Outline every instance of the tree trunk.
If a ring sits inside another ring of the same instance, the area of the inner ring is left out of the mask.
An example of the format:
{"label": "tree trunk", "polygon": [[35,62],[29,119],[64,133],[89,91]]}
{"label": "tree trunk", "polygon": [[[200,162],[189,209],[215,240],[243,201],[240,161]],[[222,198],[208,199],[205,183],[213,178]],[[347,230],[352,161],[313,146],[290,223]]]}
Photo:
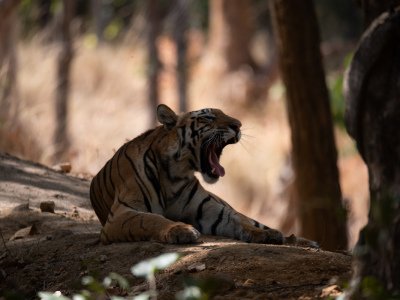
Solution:
{"label": "tree trunk", "polygon": [[189,24],[188,0],[175,0],[174,10],[172,11],[174,20],[174,39],[176,44],[177,54],[177,83],[178,87],[179,107],[180,112],[187,112],[187,67],[186,63],[187,43],[187,32]]}
{"label": "tree trunk", "polygon": [[53,160],[56,162],[65,159],[68,154],[70,146],[70,141],[67,124],[68,116],[68,101],[70,89],[70,70],[73,57],[73,51],[71,31],[71,23],[74,12],[75,0],[63,0],[63,12],[61,26],[61,34],[62,38],[61,45],[61,50],[58,61],[58,69],[57,73],[58,77],[58,82],[55,106],[56,116],[56,127],[53,138],[54,147]]}
{"label": "tree trunk", "polygon": [[151,126],[157,125],[156,114],[157,106],[159,103],[159,93],[158,86],[159,76],[161,65],[158,51],[156,42],[158,37],[160,33],[161,20],[159,2],[158,0],[149,0],[146,2],[147,6],[147,24],[148,22],[147,30],[148,68],[147,76],[148,86],[148,99],[150,106],[152,112],[154,117],[151,121]]}
{"label": "tree trunk", "polygon": [[346,213],[341,204],[342,199],[337,166],[337,154],[335,146],[329,99],[319,46],[319,37],[318,26],[312,0],[297,1],[279,0],[270,1],[280,60],[280,65],[287,96],[287,108],[291,132],[294,171],[296,175],[294,185],[297,197],[297,208],[299,216],[300,234],[309,239],[317,241],[325,249],[329,250],[346,249],[347,245],[346,220]]}
{"label": "tree trunk", "polygon": [[250,43],[254,29],[252,21],[251,6],[251,2],[247,0],[209,0],[210,6],[209,52],[215,60],[215,63],[222,72],[228,72],[235,71],[245,64],[254,67],[254,63],[251,57],[250,50]]}
{"label": "tree trunk", "polygon": [[16,38],[17,32],[16,28],[17,10],[19,3],[19,1],[8,0],[0,2],[0,127],[5,127],[12,126],[15,120],[18,108],[16,96],[16,81],[17,63]]}
{"label": "tree trunk", "polygon": [[370,191],[370,209],[368,223],[360,233],[360,237],[355,249],[355,259],[353,280],[346,298],[363,299],[398,299],[400,295],[400,165],[400,136],[398,132],[400,121],[400,19],[400,6],[395,10],[384,13],[373,22],[363,36],[355,53],[345,79],[346,113],[346,126],[349,133],[357,142],[357,147],[368,167]]}

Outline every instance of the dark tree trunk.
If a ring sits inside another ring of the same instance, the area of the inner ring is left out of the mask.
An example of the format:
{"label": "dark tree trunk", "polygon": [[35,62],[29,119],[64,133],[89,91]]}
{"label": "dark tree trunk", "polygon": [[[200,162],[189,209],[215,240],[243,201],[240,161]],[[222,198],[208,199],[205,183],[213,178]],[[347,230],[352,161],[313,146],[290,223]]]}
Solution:
{"label": "dark tree trunk", "polygon": [[160,4],[158,0],[149,0],[146,2],[147,6],[146,8],[147,14],[147,38],[148,60],[148,71],[147,75],[148,87],[148,99],[150,106],[150,108],[153,113],[154,118],[152,119],[151,126],[157,124],[156,117],[156,110],[159,103],[159,93],[158,86],[159,76],[161,65],[158,51],[156,42],[160,32],[161,21],[160,8],[159,6]]}
{"label": "dark tree trunk", "polygon": [[188,0],[175,0],[174,10],[172,11],[174,20],[174,39],[176,44],[177,52],[177,83],[178,87],[179,107],[179,111],[183,112],[187,112],[187,67],[186,63],[187,43],[187,32],[189,24]]}
{"label": "dark tree trunk", "polygon": [[61,26],[61,34],[62,38],[61,43],[61,51],[59,55],[57,70],[58,82],[55,106],[56,116],[56,127],[53,138],[54,150],[53,158],[55,162],[66,158],[69,151],[70,141],[67,124],[68,116],[68,101],[70,89],[70,70],[73,57],[73,51],[71,29],[71,23],[74,12],[75,0],[63,0],[63,12]]}
{"label": "dark tree trunk", "polygon": [[337,154],[335,146],[332,120],[329,103],[329,99],[319,46],[319,34],[317,21],[312,0],[297,1],[279,0],[270,1],[280,60],[280,64],[283,80],[286,86],[288,116],[290,121],[294,171],[296,175],[294,184],[300,227],[300,234],[305,237],[316,241],[325,249],[329,250],[346,249],[347,245],[346,214],[341,204],[342,199],[337,166]]}
{"label": "dark tree trunk", "polygon": [[355,259],[352,289],[348,291],[347,298],[362,299],[400,299],[400,145],[400,137],[399,133],[400,113],[400,6],[396,9],[383,14],[375,20],[363,35],[346,75],[345,85],[346,105],[346,124],[348,132],[356,141],[359,150],[368,167],[370,191],[370,209],[368,223],[360,233],[360,237],[355,249]]}
{"label": "dark tree trunk", "polygon": [[16,80],[17,65],[16,36],[17,35],[16,28],[17,10],[19,3],[19,1],[8,0],[0,2],[0,127],[7,127],[12,125],[15,120],[18,108],[16,96]]}

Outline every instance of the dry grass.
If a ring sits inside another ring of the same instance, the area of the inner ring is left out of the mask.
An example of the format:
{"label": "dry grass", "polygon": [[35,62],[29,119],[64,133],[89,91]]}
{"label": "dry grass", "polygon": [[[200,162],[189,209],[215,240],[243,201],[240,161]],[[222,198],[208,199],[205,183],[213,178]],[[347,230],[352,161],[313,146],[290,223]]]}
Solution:
{"label": "dry grass", "polygon": [[[153,112],[149,111],[146,100],[145,53],[142,47],[126,46],[93,48],[86,45],[85,41],[78,41],[75,46],[76,54],[73,64],[69,122],[73,149],[70,158],[74,173],[86,173],[94,175],[121,144],[146,130],[152,122]],[[209,189],[221,196],[241,211],[273,227],[279,227],[283,215],[287,214],[287,203],[279,198],[280,186],[279,177],[290,149],[290,133],[286,119],[282,86],[278,83],[271,88],[268,99],[250,108],[244,101],[231,99],[241,98],[241,84],[227,84],[209,74],[203,74],[192,64],[189,94],[191,110],[208,106],[217,107],[242,120],[244,137],[240,144],[227,148],[222,158],[227,174],[218,184],[209,187]],[[22,123],[28,128],[42,150],[39,161],[49,164],[52,151],[51,139],[54,126],[53,109],[55,85],[55,64],[58,51],[56,46],[45,46],[34,39],[19,46],[19,71],[18,76],[21,106],[20,117]],[[366,222],[367,184],[366,170],[349,139],[343,132],[337,131],[337,140],[341,153],[339,163],[343,193],[346,198],[350,199],[350,231],[353,245],[359,228]],[[159,41],[166,65],[161,78],[161,100],[176,109],[176,95],[174,73],[174,46],[167,38]],[[226,86],[222,93],[218,87],[222,85]],[[240,76],[232,82],[240,82]]]}

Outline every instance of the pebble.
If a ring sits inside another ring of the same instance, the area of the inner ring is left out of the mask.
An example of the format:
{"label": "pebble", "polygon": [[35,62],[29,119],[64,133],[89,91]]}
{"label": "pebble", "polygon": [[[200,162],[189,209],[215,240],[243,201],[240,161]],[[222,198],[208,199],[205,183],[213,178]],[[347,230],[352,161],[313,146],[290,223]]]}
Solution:
{"label": "pebble", "polygon": [[55,202],[53,201],[44,201],[40,203],[40,208],[41,212],[44,212],[55,213]]}

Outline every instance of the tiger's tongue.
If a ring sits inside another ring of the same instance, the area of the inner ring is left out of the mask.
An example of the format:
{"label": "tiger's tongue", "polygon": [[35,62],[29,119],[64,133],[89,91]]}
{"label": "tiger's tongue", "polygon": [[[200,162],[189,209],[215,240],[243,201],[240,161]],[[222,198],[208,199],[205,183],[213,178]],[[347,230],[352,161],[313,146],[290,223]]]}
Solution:
{"label": "tiger's tongue", "polygon": [[214,149],[210,149],[212,150],[209,153],[209,158],[208,156],[209,161],[212,171],[212,173],[221,177],[225,175],[225,171],[223,167],[220,165],[218,156],[217,155]]}

